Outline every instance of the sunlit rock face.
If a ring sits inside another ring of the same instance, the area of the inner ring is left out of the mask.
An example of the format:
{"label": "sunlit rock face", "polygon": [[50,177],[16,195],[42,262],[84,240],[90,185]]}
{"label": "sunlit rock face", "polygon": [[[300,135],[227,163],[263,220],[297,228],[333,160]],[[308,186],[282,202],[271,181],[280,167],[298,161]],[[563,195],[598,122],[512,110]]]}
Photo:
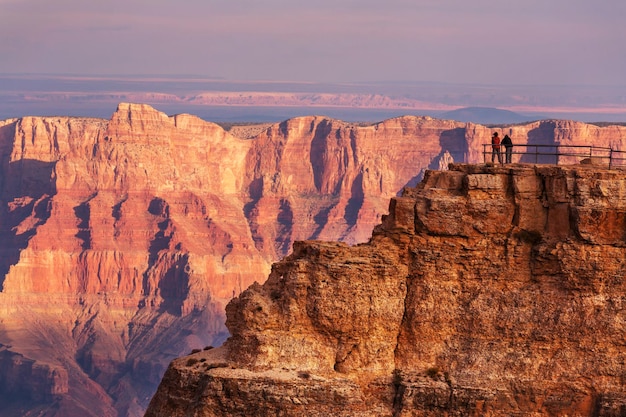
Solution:
{"label": "sunlit rock face", "polygon": [[423,182],[391,200],[388,212],[367,243],[351,246],[341,243],[306,241],[295,243],[293,253],[274,265],[266,283],[253,285],[227,305],[227,323],[232,335],[222,347],[173,360],[145,416],[245,416],[252,415],[315,416],[620,416],[626,411],[625,365],[626,281],[626,172],[581,165],[568,167],[520,165],[501,167],[452,164],[449,171],[428,171]]}
{"label": "sunlit rock face", "polygon": [[[270,126],[252,139],[235,137],[214,124],[189,115],[168,116],[146,105],[121,104],[110,120],[30,117],[3,121],[0,126],[1,199],[0,224],[0,391],[6,415],[22,415],[24,408],[60,416],[141,416],[170,360],[195,348],[221,344],[228,334],[225,325],[224,305],[255,281],[264,282],[273,262],[288,254],[295,239],[315,238],[356,242],[365,240],[386,210],[386,202],[443,152],[436,130],[420,140],[415,134],[429,119],[410,117],[362,127],[320,117],[301,118]],[[440,122],[443,129],[461,126],[452,122]]]}
{"label": "sunlit rock face", "polygon": [[225,133],[220,127],[190,116],[169,117],[144,105],[121,105],[110,120],[59,118],[23,118],[3,126],[2,243],[1,341],[5,354],[2,369],[8,368],[0,388],[7,400],[15,398],[42,404],[52,402],[57,415],[142,415],[145,405],[171,357],[195,347],[221,343],[227,334],[223,324],[225,302],[268,269],[269,258],[255,250],[251,239],[239,230],[246,222],[241,210],[240,181],[231,173],[242,171],[248,144]]}
{"label": "sunlit rock face", "polygon": [[[62,117],[29,117],[0,121],[0,394],[4,416],[22,416],[26,410],[51,416],[141,416],[171,359],[195,349],[220,345],[230,333],[225,326],[225,305],[254,282],[265,282],[273,263],[292,252],[294,242],[312,239],[358,244],[367,241],[388,210],[388,202],[406,186],[416,186],[427,168],[444,167],[448,161],[483,162],[482,144],[488,143],[492,128],[410,115],[366,126],[313,116],[245,130],[249,133],[234,136],[219,126],[190,115],[168,116],[148,106],[122,103],[109,120]],[[505,129],[517,143],[582,143],[590,138],[596,143],[620,147],[625,136],[621,127],[600,128],[572,122],[547,121]]]}

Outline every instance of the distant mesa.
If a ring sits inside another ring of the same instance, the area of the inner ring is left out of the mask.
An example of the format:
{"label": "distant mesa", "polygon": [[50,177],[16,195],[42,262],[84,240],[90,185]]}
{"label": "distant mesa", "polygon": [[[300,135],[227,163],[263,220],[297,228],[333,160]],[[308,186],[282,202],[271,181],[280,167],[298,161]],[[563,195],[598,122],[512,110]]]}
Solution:
{"label": "distant mesa", "polygon": [[536,120],[535,117],[523,115],[512,111],[488,107],[465,107],[458,109],[445,112],[438,115],[439,118],[448,119],[463,122],[471,122],[481,124],[509,124],[525,122]]}

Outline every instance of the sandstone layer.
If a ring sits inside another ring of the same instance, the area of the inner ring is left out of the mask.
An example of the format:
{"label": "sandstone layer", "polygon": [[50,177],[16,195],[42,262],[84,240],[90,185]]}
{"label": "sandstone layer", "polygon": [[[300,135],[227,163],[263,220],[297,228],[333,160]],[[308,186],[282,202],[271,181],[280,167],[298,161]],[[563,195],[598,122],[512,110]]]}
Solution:
{"label": "sandstone layer", "polygon": [[[24,117],[0,122],[0,403],[5,416],[45,413],[49,416],[141,416],[170,361],[194,348],[220,344],[228,337],[223,306],[252,283],[266,280],[273,262],[289,254],[295,241],[314,239],[354,244],[366,242],[388,207],[388,201],[405,186],[415,186],[427,168],[445,167],[447,161],[483,162],[482,145],[489,142],[492,128],[410,115],[363,127],[314,115],[266,126],[252,136],[235,137],[219,126],[190,115],[168,116],[148,106],[122,103],[109,120],[60,117]],[[500,130],[512,134],[516,143],[592,143],[622,149],[626,138],[624,127],[600,127],[564,121],[544,121]]]}
{"label": "sandstone layer", "polygon": [[626,411],[626,276],[626,172],[582,165],[568,166],[511,165],[506,167],[453,164],[450,171],[428,171],[422,184],[391,200],[388,212],[367,243],[356,245],[314,241],[296,242],[293,253],[274,265],[266,283],[253,285],[227,305],[227,326],[232,335],[219,349],[202,351],[172,362],[145,416],[240,416],[263,415],[303,416],[622,416]]}

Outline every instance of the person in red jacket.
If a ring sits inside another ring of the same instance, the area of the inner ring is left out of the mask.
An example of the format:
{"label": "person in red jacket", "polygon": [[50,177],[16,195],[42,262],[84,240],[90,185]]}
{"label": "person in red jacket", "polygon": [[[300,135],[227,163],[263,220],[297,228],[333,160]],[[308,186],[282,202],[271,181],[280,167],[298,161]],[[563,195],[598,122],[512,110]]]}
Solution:
{"label": "person in red jacket", "polygon": [[498,135],[498,132],[494,132],[496,133],[493,133],[491,144],[492,144],[492,163],[496,162],[495,161],[496,155],[499,163],[502,164],[502,157],[500,149],[501,148],[500,143],[500,139]]}

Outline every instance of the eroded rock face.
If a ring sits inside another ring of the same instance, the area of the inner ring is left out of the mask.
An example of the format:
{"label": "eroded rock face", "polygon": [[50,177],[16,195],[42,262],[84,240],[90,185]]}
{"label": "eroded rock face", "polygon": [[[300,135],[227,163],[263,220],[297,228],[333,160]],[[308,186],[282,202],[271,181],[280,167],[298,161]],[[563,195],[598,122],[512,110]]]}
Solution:
{"label": "eroded rock face", "polygon": [[[305,117],[272,126],[252,140],[234,137],[218,126],[188,115],[168,116],[144,105],[121,104],[110,120],[30,117],[0,122],[0,203],[0,345],[0,391],[5,415],[21,415],[25,407],[62,416],[141,415],[170,360],[195,348],[221,344],[226,337],[224,305],[255,281],[265,281],[272,262],[287,254],[296,239],[342,239],[353,243],[365,240],[386,209],[386,202],[442,152],[437,130],[431,130],[416,147],[416,131],[434,121],[413,117],[363,128],[323,118]],[[460,127],[453,122],[439,122],[444,129]]]}
{"label": "eroded rock face", "polygon": [[[10,363],[0,385],[5,403],[17,398],[16,415],[24,411],[24,402],[48,404],[50,412],[60,416],[85,415],[142,415],[146,404],[171,357],[200,346],[220,344],[226,335],[223,307],[236,288],[244,288],[269,268],[269,259],[256,251],[246,249],[253,246],[238,229],[247,222],[241,212],[240,187],[227,172],[241,170],[247,147],[244,141],[228,135],[220,127],[190,116],[169,117],[146,106],[122,104],[110,122],[95,119],[23,118],[6,125],[3,146],[2,222],[1,337],[7,360],[21,356],[23,363],[49,372],[12,372]],[[215,155],[226,165],[221,171]],[[192,329],[197,326],[206,329],[201,333]]]}
{"label": "eroded rock face", "polygon": [[619,416],[626,410],[626,346],[625,262],[626,173],[589,166],[543,166],[519,165],[504,167],[453,164],[448,172],[428,171],[423,182],[391,200],[389,211],[368,242],[351,247],[342,243],[307,241],[295,243],[293,253],[274,265],[265,285],[254,284],[227,305],[227,325],[232,335],[224,346],[175,360],[170,366],[145,416],[246,416],[250,415],[317,416],[555,416]]}
{"label": "eroded rock face", "polygon": [[[435,168],[448,161],[482,162],[482,144],[488,143],[492,131],[484,126],[407,116],[364,127],[320,117],[300,117],[234,137],[219,126],[189,115],[168,116],[148,106],[122,103],[109,120],[77,118],[28,117],[0,122],[0,393],[4,416],[22,415],[25,409],[60,416],[141,416],[171,359],[195,348],[221,344],[226,337],[224,306],[253,282],[265,282],[273,262],[289,254],[295,241],[314,239],[354,244],[366,242],[388,208],[388,201],[405,186],[415,186],[427,168]],[[515,143],[584,143],[589,139],[620,148],[626,136],[622,127],[603,128],[567,122],[546,121],[509,128]],[[349,354],[351,341],[347,339],[339,369],[355,367]],[[391,315],[382,305],[376,314]],[[381,275],[388,268],[382,260]]]}

